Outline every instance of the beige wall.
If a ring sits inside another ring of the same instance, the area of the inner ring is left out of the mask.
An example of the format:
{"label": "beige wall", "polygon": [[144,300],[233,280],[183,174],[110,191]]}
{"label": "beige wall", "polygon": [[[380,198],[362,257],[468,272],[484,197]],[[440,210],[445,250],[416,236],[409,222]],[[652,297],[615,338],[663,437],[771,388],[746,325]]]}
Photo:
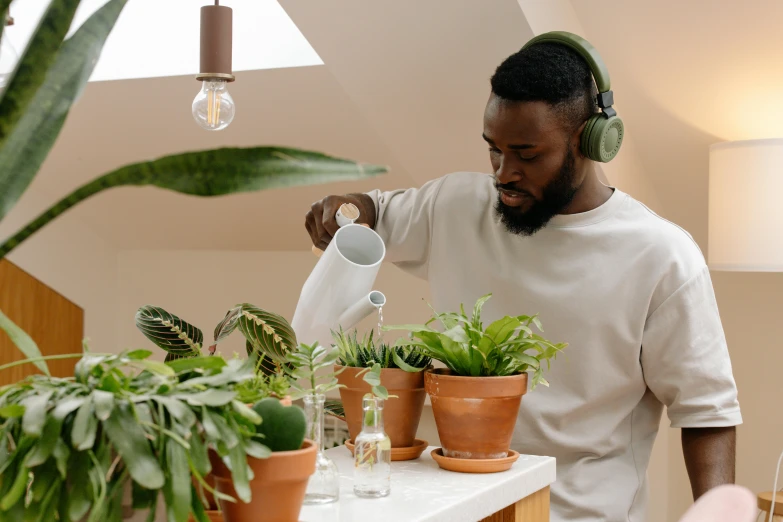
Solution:
{"label": "beige wall", "polygon": [[[85,223],[73,215],[66,213],[13,251],[8,259],[85,310],[85,330],[91,350],[98,352],[114,351],[117,339],[115,327],[117,284],[117,249],[98,235]],[[0,238],[10,236],[54,202],[54,201],[28,191],[0,227]]]}

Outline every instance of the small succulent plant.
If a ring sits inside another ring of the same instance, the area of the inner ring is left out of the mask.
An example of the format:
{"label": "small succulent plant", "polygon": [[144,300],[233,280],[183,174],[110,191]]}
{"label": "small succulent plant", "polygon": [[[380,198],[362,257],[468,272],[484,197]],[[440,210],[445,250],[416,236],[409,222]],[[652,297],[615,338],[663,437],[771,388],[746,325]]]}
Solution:
{"label": "small succulent plant", "polygon": [[289,400],[280,400],[273,398],[265,398],[255,404],[252,409],[263,419],[262,423],[256,426],[256,433],[263,435],[262,443],[273,452],[282,451],[293,451],[301,448],[304,440],[307,427],[307,420],[304,412],[300,407],[291,404]]}
{"label": "small succulent plant", "polygon": [[419,371],[428,367],[431,362],[431,358],[423,353],[417,347],[407,346],[401,341],[392,346],[385,343],[377,343],[374,339],[374,330],[372,330],[359,341],[357,330],[347,334],[340,328],[337,332],[331,331],[338,354],[337,364],[344,366],[367,368],[373,368],[376,364],[383,368],[398,368],[408,371]]}

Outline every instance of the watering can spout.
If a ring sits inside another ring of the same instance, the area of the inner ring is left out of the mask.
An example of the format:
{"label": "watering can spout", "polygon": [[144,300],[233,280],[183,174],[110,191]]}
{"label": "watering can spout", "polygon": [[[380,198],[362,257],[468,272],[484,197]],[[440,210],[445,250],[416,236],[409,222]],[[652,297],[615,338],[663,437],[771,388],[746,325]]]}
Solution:
{"label": "watering can spout", "polygon": [[386,301],[385,295],[379,291],[374,290],[350,306],[338,319],[338,323],[343,329],[347,330],[352,328],[365,318],[385,305]]}

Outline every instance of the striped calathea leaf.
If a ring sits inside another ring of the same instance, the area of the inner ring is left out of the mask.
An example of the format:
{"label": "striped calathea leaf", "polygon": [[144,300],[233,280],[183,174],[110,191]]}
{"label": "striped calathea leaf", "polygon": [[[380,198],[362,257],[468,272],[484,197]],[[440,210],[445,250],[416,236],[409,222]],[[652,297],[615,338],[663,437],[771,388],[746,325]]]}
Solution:
{"label": "striped calathea leaf", "polygon": [[239,304],[235,309],[239,309],[237,321],[237,326],[247,341],[246,346],[249,354],[253,352],[257,354],[260,364],[268,369],[272,367],[277,371],[282,370],[288,363],[288,355],[296,349],[297,345],[296,336],[289,322],[280,315],[267,311],[247,303]]}
{"label": "striped calathea leaf", "polygon": [[154,344],[167,352],[166,362],[186,357],[193,357],[201,355],[201,348],[203,341],[203,334],[201,330],[159,307],[150,305],[145,305],[138,309],[135,318],[136,327]]}

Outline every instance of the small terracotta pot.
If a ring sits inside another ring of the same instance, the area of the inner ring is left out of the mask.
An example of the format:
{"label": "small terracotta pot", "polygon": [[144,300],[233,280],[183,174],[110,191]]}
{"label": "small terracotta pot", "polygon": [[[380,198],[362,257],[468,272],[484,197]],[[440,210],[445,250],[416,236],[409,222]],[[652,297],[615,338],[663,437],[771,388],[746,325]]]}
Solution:
{"label": "small terracotta pot", "polygon": [[437,428],[444,456],[452,458],[473,459],[490,459],[507,457],[522,397],[527,391],[527,374],[498,377],[466,377],[453,375],[449,369],[435,369],[426,371],[424,378],[426,391],[430,396]]}
{"label": "small terracotta pot", "polygon": [[[398,396],[385,401],[383,414],[384,430],[389,436],[392,448],[413,447],[426,395],[424,388],[424,372],[409,372],[396,368],[381,369],[381,384],[386,387],[390,395]],[[334,366],[335,371],[345,368],[337,377],[339,383],[345,386],[339,389],[351,440],[355,440],[361,431],[363,423],[362,399],[366,393],[371,393],[371,387],[363,379],[364,375],[356,376],[365,368]]]}
{"label": "small terracotta pot", "polygon": [[[225,522],[298,522],[309,478],[315,471],[317,447],[311,440],[305,440],[301,449],[292,451],[273,452],[267,459],[258,459],[248,456],[248,462],[254,474],[254,478],[250,481],[251,499],[250,503],[237,502],[219,501]],[[231,473],[214,451],[210,451],[209,455],[216,481],[217,491],[238,499],[232,483]]]}

